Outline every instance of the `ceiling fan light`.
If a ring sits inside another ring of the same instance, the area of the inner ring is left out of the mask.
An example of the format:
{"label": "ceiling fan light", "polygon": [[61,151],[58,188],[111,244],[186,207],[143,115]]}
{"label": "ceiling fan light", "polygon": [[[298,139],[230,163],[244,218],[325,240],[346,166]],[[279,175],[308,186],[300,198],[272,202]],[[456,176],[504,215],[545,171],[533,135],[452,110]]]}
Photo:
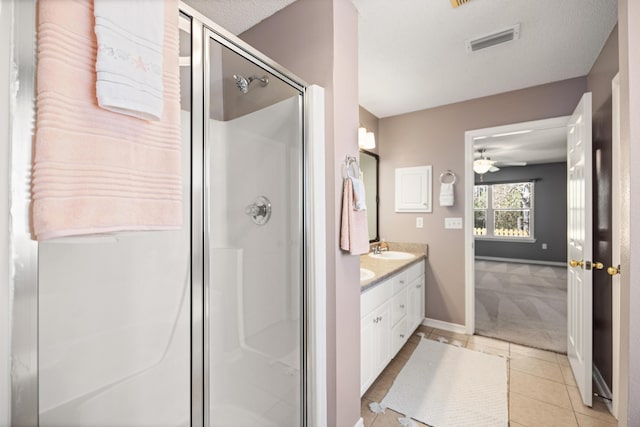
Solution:
{"label": "ceiling fan light", "polygon": [[482,158],[474,160],[473,165],[473,169],[475,173],[479,174],[483,174],[488,172],[491,167],[492,167],[493,163],[491,160],[485,158]]}

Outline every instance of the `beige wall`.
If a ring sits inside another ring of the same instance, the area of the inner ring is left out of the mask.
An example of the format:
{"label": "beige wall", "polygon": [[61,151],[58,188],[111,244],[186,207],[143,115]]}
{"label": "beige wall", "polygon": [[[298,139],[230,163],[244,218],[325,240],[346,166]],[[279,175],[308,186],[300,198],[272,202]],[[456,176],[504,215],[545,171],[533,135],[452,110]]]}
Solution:
{"label": "beige wall", "polygon": [[640,138],[640,42],[640,2],[633,0],[620,0],[618,4],[619,16],[620,79],[621,107],[620,129],[621,155],[622,162],[621,167],[622,190],[623,196],[621,225],[622,229],[621,260],[621,309],[622,341],[621,388],[628,391],[628,397],[621,402],[621,426],[640,426],[640,311],[635,307],[640,299],[640,231],[637,226],[640,222]]}
{"label": "beige wall", "polygon": [[[586,78],[582,77],[406,114],[382,119],[379,123],[380,185],[380,237],[390,241],[426,243],[430,246],[426,283],[426,317],[461,325],[465,324],[465,299],[464,230],[444,230],[444,217],[464,217],[464,201],[462,197],[464,186],[464,131],[568,115],[572,113],[581,96],[586,90]],[[421,165],[433,165],[433,212],[425,214],[394,213],[394,168]],[[455,207],[440,207],[438,202],[439,192],[439,175],[449,168],[458,176],[455,188]],[[415,223],[417,215],[424,217],[424,229],[416,229]]]}
{"label": "beige wall", "polygon": [[359,122],[361,127],[365,127],[369,131],[374,132],[376,139],[376,148],[366,150],[371,152],[378,153],[378,147],[379,145],[378,140],[379,136],[378,132],[379,128],[379,119],[374,115],[370,112],[361,106],[359,108]]}
{"label": "beige wall", "polygon": [[596,113],[599,109],[607,100],[611,96],[612,90],[611,84],[612,80],[618,72],[619,67],[618,48],[618,27],[615,26],[590,71],[587,77],[587,83],[588,89],[593,95],[592,100],[593,112]]}
{"label": "beige wall", "polygon": [[315,0],[299,0],[241,35],[244,40],[311,84],[316,84],[325,87],[327,224],[327,320],[328,420],[329,426],[354,426],[360,417],[359,385],[360,381],[359,260],[357,256],[346,255],[338,250],[339,213],[342,187],[342,164],[346,155],[357,156],[358,101],[357,68],[357,13],[350,0],[319,1]]}

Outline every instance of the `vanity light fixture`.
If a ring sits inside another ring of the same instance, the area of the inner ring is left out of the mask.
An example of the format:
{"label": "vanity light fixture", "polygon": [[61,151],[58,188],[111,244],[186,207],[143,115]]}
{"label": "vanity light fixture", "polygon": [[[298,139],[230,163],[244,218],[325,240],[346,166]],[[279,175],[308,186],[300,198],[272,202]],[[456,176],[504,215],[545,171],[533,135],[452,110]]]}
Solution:
{"label": "vanity light fixture", "polygon": [[373,132],[369,132],[366,128],[360,127],[358,130],[358,140],[359,148],[366,149],[375,149],[375,136]]}

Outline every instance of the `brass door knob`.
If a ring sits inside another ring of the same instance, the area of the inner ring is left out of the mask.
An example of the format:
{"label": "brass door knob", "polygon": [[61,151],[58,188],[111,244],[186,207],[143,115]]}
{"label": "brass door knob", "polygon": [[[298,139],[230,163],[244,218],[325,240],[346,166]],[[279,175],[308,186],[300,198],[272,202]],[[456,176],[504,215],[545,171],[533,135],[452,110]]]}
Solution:
{"label": "brass door knob", "polygon": [[619,266],[617,267],[616,267],[611,266],[607,268],[607,272],[610,276],[614,276],[621,273],[620,272]]}
{"label": "brass door knob", "polygon": [[600,262],[593,262],[592,267],[594,269],[600,270],[604,269],[604,264]]}
{"label": "brass door knob", "polygon": [[582,267],[584,264],[584,262],[582,261],[570,260],[569,262],[569,266],[573,268],[578,267]]}

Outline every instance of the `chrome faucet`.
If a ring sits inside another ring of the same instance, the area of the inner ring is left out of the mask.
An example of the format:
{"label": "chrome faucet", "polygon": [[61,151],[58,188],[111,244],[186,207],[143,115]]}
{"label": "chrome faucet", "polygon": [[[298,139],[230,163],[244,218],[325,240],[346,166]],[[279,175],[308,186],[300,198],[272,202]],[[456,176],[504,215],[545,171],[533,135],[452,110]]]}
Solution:
{"label": "chrome faucet", "polygon": [[389,247],[388,243],[384,242],[382,242],[374,246],[373,251],[374,254],[379,254],[383,251],[389,251]]}

